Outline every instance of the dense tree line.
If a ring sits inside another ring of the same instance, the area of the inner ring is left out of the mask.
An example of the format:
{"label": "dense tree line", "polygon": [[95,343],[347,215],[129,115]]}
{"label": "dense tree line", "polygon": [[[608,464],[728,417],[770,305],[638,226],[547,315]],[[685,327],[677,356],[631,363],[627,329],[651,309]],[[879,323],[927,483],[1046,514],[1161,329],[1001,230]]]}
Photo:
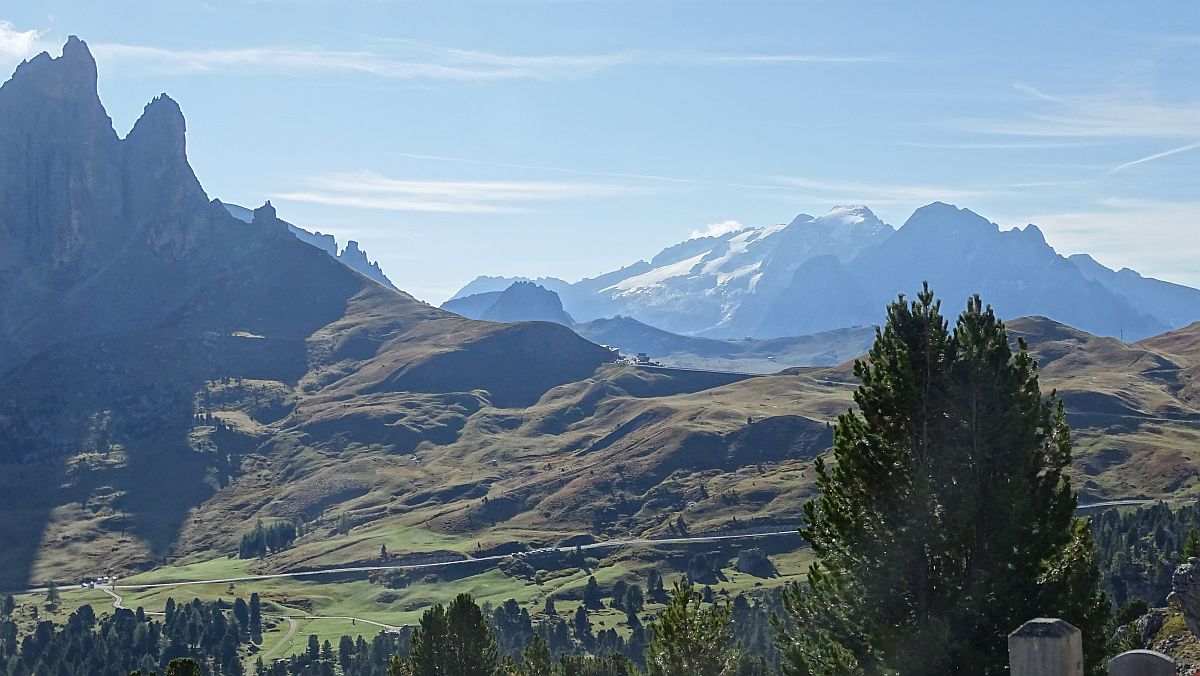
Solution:
{"label": "dense tree line", "polygon": [[1121,606],[1135,600],[1142,600],[1151,607],[1162,607],[1171,589],[1171,577],[1176,566],[1191,556],[1200,556],[1200,511],[1194,503],[1173,510],[1166,503],[1161,502],[1131,511],[1107,510],[1094,518],[1092,528],[1096,542],[1096,554],[1106,587],[1115,604]]}
{"label": "dense tree line", "polygon": [[269,666],[258,659],[254,672],[258,676],[351,676],[388,676],[393,660],[405,658],[409,653],[411,630],[405,628],[400,634],[380,633],[369,640],[359,637],[342,636],[335,647],[330,641],[320,642],[316,636],[310,636],[304,651],[288,658],[275,660]]}
{"label": "dense tree line", "polygon": [[252,531],[243,535],[239,548],[239,558],[256,558],[287,549],[292,547],[298,535],[298,525],[290,521],[279,521],[266,526],[259,520]]}
{"label": "dense tree line", "polygon": [[239,598],[234,603],[193,601],[182,605],[168,599],[165,615],[160,619],[148,616],[140,609],[136,611],[121,609],[100,617],[87,605],[72,613],[65,624],[57,626],[48,621],[39,622],[33,630],[18,641],[17,624],[7,614],[0,621],[0,674],[11,676],[124,676],[133,672],[167,674],[170,663],[177,662],[174,672],[183,674],[191,662],[211,676],[240,676],[243,672],[241,660],[242,648],[262,632],[261,624],[254,624],[253,617],[261,618],[261,611],[251,609],[259,603],[255,597],[250,604]]}
{"label": "dense tree line", "polygon": [[[731,606],[727,604],[704,604],[694,586],[685,579],[678,583],[666,607],[656,621],[643,631],[652,637],[637,661],[620,652],[560,654],[556,656],[549,642],[540,631],[527,634],[529,640],[519,654],[503,656],[494,626],[469,595],[460,595],[448,607],[436,606],[427,611],[412,636],[409,654],[393,658],[387,676],[634,676],[644,674],[651,676],[759,676],[771,673],[772,669],[765,659],[743,650],[734,637]],[[580,606],[580,613],[586,617],[585,604]]]}

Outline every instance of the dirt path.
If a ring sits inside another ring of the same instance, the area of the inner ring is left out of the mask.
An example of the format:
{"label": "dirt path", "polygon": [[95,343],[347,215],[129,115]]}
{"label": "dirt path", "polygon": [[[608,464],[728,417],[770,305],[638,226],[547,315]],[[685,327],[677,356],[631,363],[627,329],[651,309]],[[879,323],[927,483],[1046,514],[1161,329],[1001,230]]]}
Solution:
{"label": "dirt path", "polygon": [[259,656],[265,664],[270,664],[273,656],[281,650],[285,645],[289,645],[299,629],[299,622],[293,618],[284,616],[280,618],[287,621],[289,625],[287,633],[267,651],[262,652]]}

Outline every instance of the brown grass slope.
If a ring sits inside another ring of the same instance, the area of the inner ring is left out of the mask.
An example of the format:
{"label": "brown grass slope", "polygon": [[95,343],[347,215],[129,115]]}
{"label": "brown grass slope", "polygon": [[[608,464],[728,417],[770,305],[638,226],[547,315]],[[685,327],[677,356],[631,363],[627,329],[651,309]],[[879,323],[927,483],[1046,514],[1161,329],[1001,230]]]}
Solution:
{"label": "brown grass slope", "polygon": [[[149,565],[173,548],[182,524],[244,472],[243,456],[299,418],[292,410],[303,402],[361,401],[419,400],[428,394],[430,416],[415,415],[408,434],[438,439],[445,397],[504,407],[529,404],[551,387],[589,376],[610,354],[556,324],[498,324],[464,319],[380,286],[292,236],[269,206],[256,211],[253,223],[240,222],[207,197],[186,161],[183,114],[167,96],[154,99],[126,139],[118,138],[97,96],[95,63],[83,42],[71,38],[59,59],[42,54],[21,67],[0,90],[0,253],[0,431],[0,570],[0,586],[122,565]],[[198,425],[195,415],[212,413],[221,397],[222,424]]]}
{"label": "brown grass slope", "polygon": [[[827,424],[851,405],[847,365],[717,383],[701,381],[701,374],[607,365],[588,378],[553,388],[531,406],[502,409],[470,396],[447,397],[401,393],[375,394],[353,401],[303,401],[271,442],[259,448],[261,471],[248,474],[205,506],[207,514],[220,528],[191,523],[180,543],[181,551],[229,548],[228,526],[265,515],[292,516],[328,507],[327,517],[345,512],[364,532],[401,533],[412,527],[483,545],[514,539],[554,543],[576,532],[607,536],[665,532],[680,514],[694,532],[762,524],[795,524],[803,501],[812,495],[811,458],[828,450],[831,437]],[[1197,492],[1194,450],[1200,438],[1196,403],[1176,385],[1176,372],[1190,365],[1143,346],[1092,336],[1041,317],[1011,321],[1010,332],[1029,341],[1041,367],[1043,387],[1063,396],[1076,437],[1075,478],[1084,502],[1123,497],[1194,496]],[[371,556],[382,542],[403,547],[403,539],[383,539],[370,546],[316,545],[277,557],[275,568]],[[315,430],[334,431],[332,440],[319,438]]]}

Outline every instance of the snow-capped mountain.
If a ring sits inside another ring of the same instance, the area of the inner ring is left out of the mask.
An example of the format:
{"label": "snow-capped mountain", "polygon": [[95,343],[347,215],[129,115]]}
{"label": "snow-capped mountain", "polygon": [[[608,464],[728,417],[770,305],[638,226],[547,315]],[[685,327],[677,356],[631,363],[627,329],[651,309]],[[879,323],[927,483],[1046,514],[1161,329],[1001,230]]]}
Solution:
{"label": "snow-capped mountain", "polygon": [[[668,248],[652,258],[597,277],[571,283],[548,277],[535,282],[560,294],[565,310],[579,321],[623,315],[674,333],[720,337],[773,338],[876,323],[882,319],[885,306],[901,292],[912,297],[924,281],[955,311],[977,292],[1004,316],[1043,315],[1093,333],[1136,339],[1183,326],[1200,318],[1200,291],[1143,277],[1132,271],[1113,272],[1086,256],[1062,257],[1049,246],[1036,226],[1007,230],[968,210],[936,202],[916,211],[899,231],[879,219],[865,206],[843,206],[817,218],[802,213],[789,223],[690,239]],[[479,277],[458,293],[457,298],[507,288],[517,278]]]}
{"label": "snow-capped mountain", "polygon": [[774,297],[804,261],[815,256],[828,255],[846,259],[890,236],[894,230],[863,206],[837,207],[819,218],[801,214],[789,223],[757,228],[747,228],[717,236],[697,237],[665,249],[652,258],[600,276],[572,284],[553,278],[530,280],[522,278],[479,277],[455,295],[455,299],[505,288],[515,281],[532,281],[559,294],[567,311],[579,321],[618,315],[631,316],[650,325],[677,333],[745,336],[744,329],[731,323],[740,307],[756,304],[760,298]]}
{"label": "snow-capped mountain", "polygon": [[800,265],[813,257],[827,255],[843,260],[851,258],[863,249],[886,239],[894,230],[865,207],[838,207],[818,219],[803,213],[788,224],[746,229],[715,237],[696,238],[666,249],[651,260],[647,270],[615,280],[597,291],[624,312],[656,326],[684,333],[718,333],[728,329],[739,332],[731,323],[737,311],[754,298],[773,296],[776,290],[787,284]]}
{"label": "snow-capped mountain", "polygon": [[[310,231],[285,221],[289,231],[300,240],[324,251],[343,264],[390,289],[399,290],[384,273],[376,261],[371,261],[364,250],[360,249],[358,241],[349,240],[345,248],[340,251],[336,239],[333,235]],[[253,222],[253,210],[234,204],[222,204],[230,214],[246,223]]]}

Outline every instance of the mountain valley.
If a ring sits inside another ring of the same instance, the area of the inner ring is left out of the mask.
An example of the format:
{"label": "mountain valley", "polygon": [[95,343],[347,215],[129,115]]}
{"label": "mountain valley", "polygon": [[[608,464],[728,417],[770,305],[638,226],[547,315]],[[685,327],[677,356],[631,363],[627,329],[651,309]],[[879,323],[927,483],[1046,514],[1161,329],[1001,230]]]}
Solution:
{"label": "mountain valley", "polygon": [[[1200,498],[1200,291],[1104,267],[1087,255],[1059,256],[1035,226],[1005,231],[970,211],[938,202],[921,208],[897,230],[863,207],[839,207],[820,217],[688,240],[627,268],[578,282],[480,277],[438,309],[398,289],[352,240],[340,251],[334,238],[281,221],[270,201],[252,211],[210,198],[188,164],[184,113],[166,93],[153,99],[127,136],[119,137],[97,94],[97,66],[87,44],[72,36],[57,59],[43,53],[23,63],[0,89],[0,537],[0,589],[20,591],[112,575],[138,589],[80,588],[66,606],[135,603],[157,613],[178,584],[209,602],[249,590],[248,576],[277,574],[257,587],[280,614],[273,629],[283,652],[303,620],[316,636],[335,641],[361,619],[391,632],[459,591],[499,605],[511,597],[530,607],[553,597],[583,605],[589,582],[606,588],[657,572],[690,576],[699,564],[711,594],[764,593],[801,579],[812,554],[795,532],[805,502],[817,495],[815,462],[829,460],[835,421],[856,405],[854,360],[871,350],[886,304],[927,278],[951,318],[976,291],[1006,319],[1010,340],[1026,342],[1038,365],[1041,389],[1061,396],[1075,444],[1070,476],[1082,503]],[[264,527],[292,531],[286,545],[245,547]],[[596,614],[610,628],[629,620],[611,605]],[[401,566],[432,563],[458,565],[419,571]]]}

